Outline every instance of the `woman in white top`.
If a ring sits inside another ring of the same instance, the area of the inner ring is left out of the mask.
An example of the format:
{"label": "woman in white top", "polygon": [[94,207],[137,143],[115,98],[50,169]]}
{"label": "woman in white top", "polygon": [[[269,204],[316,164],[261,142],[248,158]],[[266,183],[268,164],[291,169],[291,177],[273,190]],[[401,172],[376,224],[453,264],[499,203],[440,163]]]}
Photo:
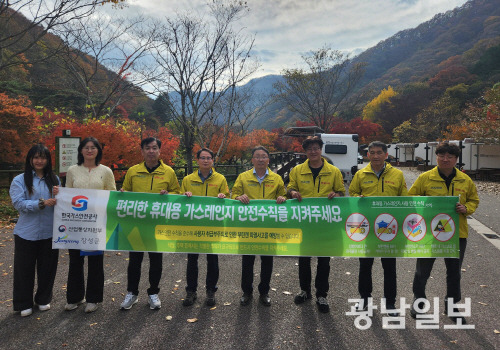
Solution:
{"label": "woman in white top", "polygon": [[[86,252],[75,249],[69,249],[70,262],[69,266],[67,286],[67,303],[65,307],[67,311],[73,310],[86,301],[87,302],[85,312],[89,313],[95,311],[103,300],[104,279],[103,258],[103,252]],[[68,169],[66,181],[66,187],[71,188],[76,188],[106,190],[117,190],[113,173],[110,168],[100,164],[102,157],[102,148],[98,140],[92,137],[87,137],[80,144],[78,148],[78,165],[73,165]],[[88,265],[87,288],[85,293],[84,268],[84,258],[86,254],[88,257]]]}

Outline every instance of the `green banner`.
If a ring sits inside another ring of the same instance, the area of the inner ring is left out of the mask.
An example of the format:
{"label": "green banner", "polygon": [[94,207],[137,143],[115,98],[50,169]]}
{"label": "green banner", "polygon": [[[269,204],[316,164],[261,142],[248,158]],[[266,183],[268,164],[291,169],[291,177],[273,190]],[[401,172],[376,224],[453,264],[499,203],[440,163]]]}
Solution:
{"label": "green banner", "polygon": [[369,197],[361,198],[347,197],[330,199],[324,198],[306,198],[301,201],[289,200],[282,204],[267,200],[251,200],[247,206],[235,200],[206,197],[189,197],[178,195],[165,195],[125,192],[110,192],[106,210],[106,249],[110,250],[231,254],[295,256],[393,257],[458,257],[458,215],[454,209],[459,197]]}

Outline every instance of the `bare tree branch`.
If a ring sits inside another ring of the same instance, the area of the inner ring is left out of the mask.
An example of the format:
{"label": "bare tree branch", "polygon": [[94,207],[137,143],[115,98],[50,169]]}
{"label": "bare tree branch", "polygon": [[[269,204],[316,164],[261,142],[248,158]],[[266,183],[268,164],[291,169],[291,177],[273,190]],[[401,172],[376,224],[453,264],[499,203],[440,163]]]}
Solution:
{"label": "bare tree branch", "polygon": [[287,104],[289,109],[300,114],[318,126],[327,131],[332,125],[334,116],[352,93],[364,73],[364,63],[352,64],[348,56],[338,51],[327,48],[322,48],[303,57],[307,69],[296,68],[292,69],[285,69],[282,73],[284,81],[275,84],[276,93],[275,98]]}

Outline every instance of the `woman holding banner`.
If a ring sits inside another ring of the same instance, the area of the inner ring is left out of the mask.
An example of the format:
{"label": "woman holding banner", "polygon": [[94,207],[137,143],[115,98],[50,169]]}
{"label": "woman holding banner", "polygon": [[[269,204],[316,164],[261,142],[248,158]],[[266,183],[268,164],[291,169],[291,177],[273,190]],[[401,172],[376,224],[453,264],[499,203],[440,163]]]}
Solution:
{"label": "woman holding banner", "polygon": [[[59,178],[53,173],[50,152],[43,144],[37,144],[30,149],[26,157],[24,173],[15,177],[11,185],[9,192],[13,205],[19,213],[19,218],[13,232],[15,241],[14,256],[14,271],[13,306],[15,311],[20,311],[21,316],[30,316],[33,311],[33,304],[38,305],[41,312],[49,310],[58,261],[58,250],[52,249],[53,214],[56,201],[54,197],[58,192]],[[35,268],[37,276],[37,290],[33,299],[33,294],[35,278]]]}
{"label": "woman holding banner", "polygon": [[[87,301],[85,312],[89,313],[95,311],[103,300],[104,279],[103,258],[103,251],[97,251],[89,252],[76,249],[69,249],[70,262],[69,267],[67,285],[67,303],[64,310],[70,311],[76,309],[81,304]],[[100,164],[103,154],[102,148],[98,140],[93,137],[86,137],[80,144],[78,148],[78,164],[70,167],[67,172],[66,187],[71,188],[93,189],[104,190],[117,190],[113,173],[109,167]],[[88,266],[87,289],[85,292],[84,269],[84,257],[88,255]]]}

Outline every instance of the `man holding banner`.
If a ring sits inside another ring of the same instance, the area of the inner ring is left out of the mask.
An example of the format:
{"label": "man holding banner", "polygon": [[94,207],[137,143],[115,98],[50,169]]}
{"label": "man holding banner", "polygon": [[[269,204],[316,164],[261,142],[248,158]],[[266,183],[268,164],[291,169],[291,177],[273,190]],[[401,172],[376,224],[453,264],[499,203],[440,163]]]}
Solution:
{"label": "man holding banner", "polygon": [[[180,190],[176,175],[172,168],[164,164],[160,159],[161,140],[153,137],[149,137],[141,141],[141,152],[144,158],[144,162],[131,167],[126,174],[121,191],[141,192],[152,193],[166,194],[170,193],[179,194]],[[139,285],[141,273],[141,268],[144,252],[129,251],[129,263],[127,273],[127,294],[121,305],[121,310],[128,310],[138,301]],[[158,296],[159,290],[159,284],[162,272],[162,253],[148,252],[150,261],[149,276],[150,287],[147,291],[149,297],[148,302],[152,310],[161,308],[161,302]]]}
{"label": "man holding banner", "polygon": [[[307,155],[307,160],[293,169],[290,174],[290,181],[288,187],[288,196],[301,201],[303,197],[326,197],[330,199],[344,195],[345,189],[342,175],[339,169],[329,163],[321,156],[323,144],[323,142],[319,136],[310,136],[301,144]],[[330,256],[324,257],[318,257],[317,271],[315,282],[317,302],[319,311],[325,313],[329,312],[329,305],[326,298],[329,290]],[[311,257],[299,257],[299,277],[301,292],[295,296],[294,303],[300,304],[311,298]]]}
{"label": "man holding banner", "polygon": [[[268,168],[269,162],[269,151],[262,146],[257,146],[252,151],[252,162],[254,168],[240,174],[237,179],[232,189],[232,198],[238,200],[244,204],[249,204],[250,200],[257,199],[271,199],[276,200],[277,204],[285,203],[286,192],[282,178]],[[242,260],[242,269],[241,286],[244,293],[240,300],[240,304],[244,306],[249,304],[252,298],[253,288],[253,268],[255,260],[255,255],[243,255]],[[273,256],[265,256],[261,255],[261,264],[260,283],[258,287],[260,295],[259,301],[265,306],[271,306],[271,301],[269,295],[270,286],[273,264]]]}
{"label": "man holding banner", "polygon": [[[409,191],[409,195],[418,196],[458,196],[459,200],[454,208],[459,215],[459,258],[444,258],[447,274],[446,280],[447,286],[447,292],[445,304],[445,312],[455,322],[465,323],[465,319],[457,314],[452,306],[454,304],[461,300],[461,268],[467,243],[468,229],[467,216],[474,213],[479,203],[479,199],[475,185],[468,175],[457,170],[455,166],[461,151],[458,146],[443,142],[438,145],[435,152],[437,157],[437,166],[419,176]],[[425,287],[432,270],[436,258],[418,258],[413,284],[414,299],[426,299]],[[412,318],[416,318],[418,314],[423,312],[420,301],[417,305],[413,304],[411,311]],[[448,302],[452,298],[452,304]]]}
{"label": "man holding banner", "polygon": [[[214,154],[210,149],[202,148],[196,154],[199,170],[185,177],[182,182],[181,193],[189,197],[193,196],[217,197],[222,199],[230,196],[227,182],[224,176],[213,169],[213,162]],[[186,276],[187,283],[186,290],[186,296],[183,301],[183,306],[189,306],[193,305],[197,297],[198,269],[198,260],[199,254],[190,253],[188,257]],[[206,298],[205,302],[207,306],[213,306],[216,304],[215,293],[217,290],[217,284],[219,276],[218,254],[207,254]]]}
{"label": "man holding banner", "polygon": [[[388,156],[386,143],[378,141],[374,141],[368,145],[368,157],[370,162],[367,166],[356,173],[349,187],[349,193],[351,197],[388,196],[407,196],[408,194],[405,180],[402,171],[393,167],[389,164],[385,162]],[[384,272],[384,297],[386,300],[386,308],[390,317],[398,317],[395,307],[397,290],[396,267],[396,258],[386,258],[382,257],[381,261]],[[372,267],[374,262],[374,258],[359,258],[360,263],[358,285],[358,290],[363,301],[357,305],[357,310],[367,310],[368,306],[368,298],[372,297]]]}

